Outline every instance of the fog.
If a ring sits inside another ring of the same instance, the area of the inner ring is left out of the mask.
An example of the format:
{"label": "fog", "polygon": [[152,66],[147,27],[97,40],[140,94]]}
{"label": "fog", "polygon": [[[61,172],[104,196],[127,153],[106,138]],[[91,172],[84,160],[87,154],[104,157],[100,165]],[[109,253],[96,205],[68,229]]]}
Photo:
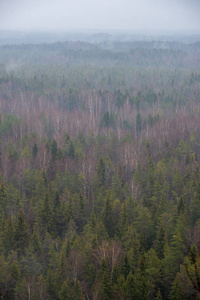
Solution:
{"label": "fog", "polygon": [[68,30],[127,30],[131,31],[138,30],[149,30],[192,31],[200,31],[200,0],[100,0],[72,0],[74,1],[65,0],[0,0],[0,30]]}

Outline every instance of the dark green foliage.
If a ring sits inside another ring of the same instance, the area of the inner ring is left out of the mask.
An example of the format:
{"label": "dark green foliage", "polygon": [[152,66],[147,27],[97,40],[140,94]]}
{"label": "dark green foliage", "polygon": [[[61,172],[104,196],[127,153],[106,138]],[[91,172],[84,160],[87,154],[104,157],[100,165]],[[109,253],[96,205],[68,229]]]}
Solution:
{"label": "dark green foliage", "polygon": [[127,256],[125,256],[123,263],[121,267],[121,273],[123,274],[125,279],[127,278],[127,277],[130,272],[130,265],[129,265]]}
{"label": "dark green foliage", "polygon": [[15,115],[9,115],[5,113],[0,115],[0,136],[3,137],[3,135],[12,136],[13,134],[14,129],[16,129],[18,128],[20,123],[20,119]]}
{"label": "dark green foliage", "polygon": [[75,157],[75,152],[73,143],[71,139],[70,139],[68,143],[67,151],[67,155],[73,158]]}
{"label": "dark green foliage", "polygon": [[76,223],[78,228],[79,232],[83,231],[83,229],[86,224],[86,217],[85,204],[85,200],[82,194],[80,193],[79,197],[78,206],[78,214]]}
{"label": "dark green foliage", "polygon": [[102,128],[103,126],[107,127],[111,127],[115,125],[115,121],[116,117],[114,114],[110,114],[107,110],[103,115],[101,120],[101,124]]}
{"label": "dark green foliage", "polygon": [[158,233],[156,244],[156,248],[155,246],[156,252],[157,254],[159,259],[163,259],[164,257],[164,251],[166,240],[165,233],[162,227],[161,227]]}
{"label": "dark green foliage", "polygon": [[17,161],[19,157],[19,154],[17,150],[11,141],[10,142],[7,149],[9,160],[13,163]]}
{"label": "dark green foliage", "polygon": [[114,221],[113,207],[112,207],[110,195],[110,191],[109,191],[105,199],[104,206],[102,213],[102,220],[106,230],[110,238],[112,238],[114,236],[115,232],[115,227],[116,225]]}
{"label": "dark green foliage", "polygon": [[188,151],[185,158],[185,165],[188,165],[190,162],[190,157]]}
{"label": "dark green foliage", "polygon": [[154,165],[153,160],[151,155],[149,155],[148,167],[147,178],[146,194],[147,196],[147,206],[151,206],[152,204],[150,198],[151,200],[154,192],[155,177],[154,170]]}
{"label": "dark green foliage", "polygon": [[96,271],[94,265],[92,263],[88,262],[85,266],[85,273],[86,279],[88,283],[90,290],[92,289],[96,279]]}
{"label": "dark green foliage", "polygon": [[35,158],[36,158],[38,151],[38,147],[36,143],[35,143],[33,147],[32,148],[32,157]]}
{"label": "dark green foliage", "polygon": [[112,286],[111,281],[107,272],[104,272],[103,275],[101,282],[101,287],[100,296],[101,294],[100,298],[103,300],[104,298],[105,300],[112,299],[112,294],[113,294],[112,290]]}
{"label": "dark green foliage", "polygon": [[129,272],[129,273],[126,279],[126,295],[128,299],[132,300],[132,299],[134,300],[135,298],[135,282],[134,277],[132,273],[133,272]]}
{"label": "dark green foliage", "polygon": [[14,250],[15,247],[14,242],[15,234],[14,230],[13,221],[11,217],[10,217],[5,221],[5,225],[4,230],[2,234],[3,235],[2,240],[3,238],[3,243],[6,253],[8,254],[12,251],[10,250]]}
{"label": "dark green foliage", "polygon": [[43,233],[43,236],[46,231],[50,233],[52,230],[52,221],[53,213],[51,204],[50,199],[48,192],[47,192],[45,196],[42,200],[40,209],[38,211],[38,221],[41,227],[42,235]]}
{"label": "dark green foliage", "polygon": [[102,186],[105,182],[105,163],[102,157],[101,157],[98,162],[97,167],[97,174],[99,181],[99,182]]}
{"label": "dark green foliage", "polygon": [[117,264],[115,264],[113,268],[112,275],[112,285],[118,284],[117,283],[118,279],[120,274],[120,272],[119,268]]}
{"label": "dark green foliage", "polygon": [[183,197],[181,196],[178,201],[177,206],[177,211],[178,215],[179,215],[184,212],[185,207]]}
{"label": "dark green foliage", "polygon": [[67,156],[72,157],[70,158],[75,158],[75,151],[74,144],[69,135],[67,134],[69,133],[65,133],[64,136],[65,145],[64,150],[64,155]]}
{"label": "dark green foliage", "polygon": [[51,144],[51,151],[53,160],[55,160],[57,157],[58,150],[57,143],[54,139]]}
{"label": "dark green foliage", "polygon": [[119,89],[116,93],[116,105],[119,109],[122,105],[123,106],[124,103],[126,98],[126,95],[123,95]]}
{"label": "dark green foliage", "polygon": [[159,289],[156,296],[155,300],[163,300],[163,298],[161,294],[160,289]]}
{"label": "dark green foliage", "polygon": [[136,123],[135,127],[136,125],[136,129],[137,135],[142,129],[142,118],[140,113],[138,113],[136,117]]}
{"label": "dark green foliage", "polygon": [[60,295],[59,299],[64,300],[84,300],[79,282],[74,283],[76,284],[70,283],[69,278],[68,280],[64,281],[61,287]]}
{"label": "dark green foliage", "polygon": [[23,211],[20,209],[18,213],[17,219],[15,224],[14,239],[14,248],[18,251],[16,252],[20,255],[24,254],[25,249],[28,247],[29,238],[28,233],[28,229],[25,221],[25,217]]}
{"label": "dark green foliage", "polygon": [[170,300],[182,300],[184,299],[183,290],[182,284],[180,276],[179,272],[175,277],[174,282],[171,289],[170,296]]}
{"label": "dark green foliage", "polygon": [[55,209],[59,208],[61,203],[60,202],[60,198],[58,190],[55,191],[53,202],[54,200],[54,209]]}
{"label": "dark green foliage", "polygon": [[112,283],[108,266],[104,259],[103,259],[100,266],[100,270],[98,275],[101,279],[100,297],[100,299],[104,299],[109,300],[107,299],[112,299],[113,291],[112,287]]}
{"label": "dark green foliage", "polygon": [[5,185],[3,182],[0,187],[0,207],[6,214],[8,211],[8,202],[7,195],[5,187]]}
{"label": "dark green foliage", "polygon": [[41,243],[39,237],[37,230],[38,230],[38,225],[37,227],[35,226],[33,230],[33,234],[32,234],[30,242],[33,249],[33,253],[36,253],[37,256],[40,256],[42,253],[43,252]]}

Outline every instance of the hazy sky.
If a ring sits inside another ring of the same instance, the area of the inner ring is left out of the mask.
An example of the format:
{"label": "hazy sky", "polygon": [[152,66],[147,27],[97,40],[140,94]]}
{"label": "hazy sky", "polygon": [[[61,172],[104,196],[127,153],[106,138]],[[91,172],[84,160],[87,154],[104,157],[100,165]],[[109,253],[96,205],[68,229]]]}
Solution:
{"label": "hazy sky", "polygon": [[29,30],[60,30],[72,30],[89,29],[110,30],[114,29],[123,30],[196,30],[200,31],[200,0],[0,0],[0,30],[4,29]]}

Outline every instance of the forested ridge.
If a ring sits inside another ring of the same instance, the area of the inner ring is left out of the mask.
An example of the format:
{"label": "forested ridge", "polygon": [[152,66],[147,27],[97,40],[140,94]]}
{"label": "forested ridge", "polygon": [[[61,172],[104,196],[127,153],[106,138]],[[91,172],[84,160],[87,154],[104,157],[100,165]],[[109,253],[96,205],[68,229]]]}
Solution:
{"label": "forested ridge", "polygon": [[0,47],[0,299],[51,299],[55,300],[104,299],[170,299],[199,299],[200,293],[200,87],[200,42],[189,43],[155,41],[149,42],[109,42],[102,43],[72,42],[61,42],[49,44],[5,45]]}

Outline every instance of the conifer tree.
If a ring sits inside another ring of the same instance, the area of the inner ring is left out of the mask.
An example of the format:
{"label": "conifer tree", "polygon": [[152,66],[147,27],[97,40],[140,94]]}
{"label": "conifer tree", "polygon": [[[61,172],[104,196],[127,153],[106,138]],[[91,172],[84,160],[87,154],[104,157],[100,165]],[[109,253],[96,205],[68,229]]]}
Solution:
{"label": "conifer tree", "polygon": [[11,253],[9,252],[15,248],[14,245],[14,230],[13,221],[11,217],[7,217],[9,218],[5,221],[5,226],[3,234],[3,242],[6,252],[7,253]]}
{"label": "conifer tree", "polygon": [[54,209],[61,207],[60,206],[60,198],[58,190],[56,190],[54,194],[53,201],[54,205]]}
{"label": "conifer tree", "polygon": [[34,253],[36,253],[36,255],[40,256],[42,253],[42,248],[38,233],[36,228],[37,228],[35,224],[33,231],[33,233],[30,240],[31,244],[31,245],[33,248]]}
{"label": "conifer tree", "polygon": [[52,230],[52,220],[53,214],[52,207],[50,202],[50,198],[48,192],[47,192],[43,200],[42,199],[41,207],[38,212],[38,216],[39,220],[38,219],[39,224],[41,227],[41,232],[43,236],[47,230],[50,233]]}
{"label": "conifer tree", "polygon": [[130,271],[127,277],[125,287],[126,291],[126,295],[128,299],[133,300],[135,299],[135,282],[134,277],[131,271]]}
{"label": "conifer tree", "polygon": [[163,259],[164,257],[165,244],[166,242],[165,237],[165,233],[162,227],[161,227],[158,234],[156,244],[156,252],[158,256],[159,259]]}
{"label": "conifer tree", "polygon": [[184,299],[184,297],[182,285],[181,279],[180,277],[180,273],[177,273],[177,274],[174,280],[170,293],[170,300],[180,300]]}
{"label": "conifer tree", "polygon": [[8,206],[7,199],[7,195],[5,187],[5,185],[3,182],[0,187],[0,209],[1,207],[6,215],[8,212]]}
{"label": "conifer tree", "polygon": [[155,300],[163,300],[163,299],[160,289],[159,289],[156,295],[156,296]]}
{"label": "conifer tree", "polygon": [[139,133],[142,129],[142,118],[140,112],[138,112],[136,118],[136,133],[139,134]]}
{"label": "conifer tree", "polygon": [[110,192],[108,192],[105,200],[104,207],[102,213],[102,220],[105,227],[110,238],[112,238],[114,236],[115,232],[115,228],[113,212],[112,206],[110,198]]}
{"label": "conifer tree", "polygon": [[107,264],[105,260],[106,259],[103,259],[100,266],[98,276],[101,280],[100,298],[101,300],[106,299],[104,300],[112,299],[113,290],[112,289],[112,284],[109,269]]}
{"label": "conifer tree", "polygon": [[53,160],[54,162],[56,160],[57,156],[58,149],[57,144],[57,142],[53,139],[53,140],[51,144],[51,152]]}
{"label": "conifer tree", "polygon": [[20,256],[21,255],[26,251],[24,250],[28,247],[28,243],[29,239],[27,226],[25,221],[25,217],[23,211],[20,209],[18,213],[17,219],[15,224],[14,241],[15,248]]}
{"label": "conifer tree", "polygon": [[32,148],[32,157],[35,159],[37,157],[38,149],[37,143],[36,142]]}
{"label": "conifer tree", "polygon": [[123,237],[128,228],[128,223],[127,225],[128,221],[127,206],[127,204],[126,203],[122,204],[122,209],[120,219],[120,237]]}
{"label": "conifer tree", "polygon": [[97,173],[100,185],[104,185],[105,183],[105,163],[102,157],[101,156],[97,164]]}

